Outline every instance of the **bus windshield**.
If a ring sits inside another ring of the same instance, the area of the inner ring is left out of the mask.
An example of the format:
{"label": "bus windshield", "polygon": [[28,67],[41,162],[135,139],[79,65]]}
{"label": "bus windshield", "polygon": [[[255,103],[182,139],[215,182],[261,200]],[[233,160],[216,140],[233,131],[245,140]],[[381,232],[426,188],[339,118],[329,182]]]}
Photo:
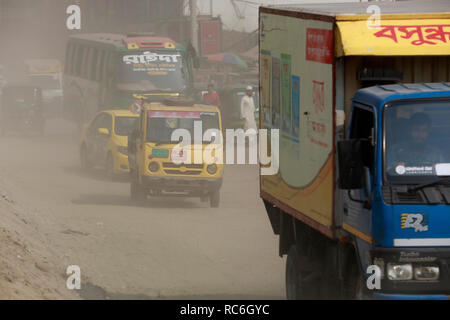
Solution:
{"label": "bus windshield", "polygon": [[118,81],[118,88],[122,90],[139,91],[171,91],[180,92],[186,87],[185,66],[184,56],[179,51],[169,50],[144,50],[146,51],[133,52],[133,54],[124,54],[120,57]]}

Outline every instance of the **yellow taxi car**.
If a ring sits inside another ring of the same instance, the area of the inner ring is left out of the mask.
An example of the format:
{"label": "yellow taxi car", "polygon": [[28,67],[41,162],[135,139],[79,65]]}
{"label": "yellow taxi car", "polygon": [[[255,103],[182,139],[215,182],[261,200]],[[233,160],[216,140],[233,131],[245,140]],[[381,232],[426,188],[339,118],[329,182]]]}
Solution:
{"label": "yellow taxi car", "polygon": [[92,120],[86,124],[82,130],[80,148],[80,154],[81,168],[86,169],[98,166],[105,168],[106,174],[109,177],[119,174],[129,172],[128,153],[127,147],[128,143],[128,137],[131,133],[138,126],[139,115],[126,110],[106,110],[100,112],[94,116]]}

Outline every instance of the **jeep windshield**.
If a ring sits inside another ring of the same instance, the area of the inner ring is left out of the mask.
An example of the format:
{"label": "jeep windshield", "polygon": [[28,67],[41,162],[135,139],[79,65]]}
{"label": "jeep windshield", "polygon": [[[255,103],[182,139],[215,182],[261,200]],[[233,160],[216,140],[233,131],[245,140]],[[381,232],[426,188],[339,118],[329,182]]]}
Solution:
{"label": "jeep windshield", "polygon": [[448,180],[438,178],[450,176],[450,100],[441,101],[419,101],[404,103],[397,103],[387,106],[384,111],[385,139],[384,157],[385,161],[385,175],[388,182],[411,184],[421,184],[435,181],[444,183]]}
{"label": "jeep windshield", "polygon": [[180,51],[170,50],[145,50],[124,54],[120,57],[119,66],[118,82],[117,87],[122,90],[133,91],[167,91],[180,92],[186,87],[185,66],[184,57]]}
{"label": "jeep windshield", "polygon": [[185,133],[189,133],[193,145],[195,143],[194,138],[194,125],[201,126],[202,130],[202,140],[205,133],[208,129],[213,129],[220,130],[219,125],[219,121],[217,112],[175,111],[148,111],[147,134],[147,141],[162,144],[178,144],[179,140],[173,141],[172,139],[172,135],[176,129],[186,129]]}

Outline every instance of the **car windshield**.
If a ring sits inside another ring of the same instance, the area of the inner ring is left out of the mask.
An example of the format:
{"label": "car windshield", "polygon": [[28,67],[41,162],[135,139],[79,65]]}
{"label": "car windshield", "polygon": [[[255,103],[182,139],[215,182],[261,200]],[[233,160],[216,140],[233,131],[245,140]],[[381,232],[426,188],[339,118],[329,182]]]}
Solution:
{"label": "car windshield", "polygon": [[118,88],[122,90],[143,91],[174,91],[178,92],[184,89],[186,84],[185,77],[185,67],[184,58],[181,52],[172,50],[160,50],[156,51],[143,51],[130,54],[124,54],[120,59],[119,67]]}
{"label": "car windshield", "polygon": [[179,141],[171,141],[172,133],[179,128],[188,130],[193,141],[194,137],[194,126],[195,122],[200,122],[202,127],[202,135],[209,129],[215,129],[220,130],[218,116],[217,112],[198,112],[176,111],[175,112],[169,111],[149,111],[148,116],[149,118],[147,124],[147,141],[151,142],[176,144]]}
{"label": "car windshield", "polygon": [[386,107],[384,114],[385,132],[385,169],[387,180],[394,182],[417,183],[435,180],[437,177],[450,175],[450,101],[430,101],[426,102],[420,101],[411,103],[399,103]]}
{"label": "car windshield", "polygon": [[29,77],[31,84],[39,87],[43,90],[61,89],[60,80],[57,74],[53,74],[55,75],[33,75]]}
{"label": "car windshield", "polygon": [[138,126],[138,122],[139,118],[137,117],[129,117],[124,116],[120,117],[116,117],[115,120],[115,126],[114,131],[115,129],[115,134],[121,136],[127,136],[131,135],[132,131]]}

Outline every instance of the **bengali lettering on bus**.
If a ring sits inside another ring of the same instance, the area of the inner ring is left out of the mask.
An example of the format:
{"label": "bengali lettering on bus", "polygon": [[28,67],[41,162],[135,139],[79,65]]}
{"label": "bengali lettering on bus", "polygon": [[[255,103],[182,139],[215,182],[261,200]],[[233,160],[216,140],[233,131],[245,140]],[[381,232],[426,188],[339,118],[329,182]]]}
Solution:
{"label": "bengali lettering on bus", "polygon": [[135,55],[127,55],[123,56],[123,61],[127,64],[146,64],[159,61],[160,62],[165,62],[169,63],[174,62],[178,62],[178,58],[182,56],[179,54],[160,54],[152,52],[146,51],[141,54]]}

